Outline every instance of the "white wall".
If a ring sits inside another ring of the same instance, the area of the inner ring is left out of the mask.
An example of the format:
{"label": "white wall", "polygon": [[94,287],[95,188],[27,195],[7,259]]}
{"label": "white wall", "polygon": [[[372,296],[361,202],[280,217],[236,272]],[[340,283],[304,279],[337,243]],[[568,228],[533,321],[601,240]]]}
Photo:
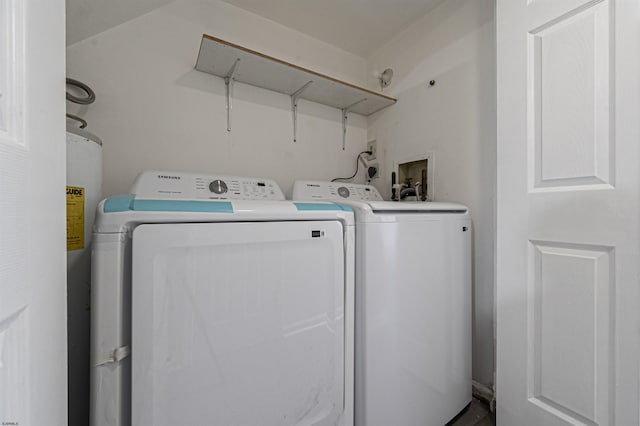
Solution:
{"label": "white wall", "polygon": [[[396,162],[433,153],[435,158],[434,175],[436,200],[458,201],[470,207],[474,224],[474,293],[473,372],[474,380],[486,385],[493,384],[493,310],[495,186],[496,172],[494,0],[448,0],[374,53],[368,60],[369,86],[376,88],[378,84],[374,76],[390,66],[395,72],[391,86],[384,92],[399,98],[397,104],[368,118],[368,139],[376,139],[382,166],[382,178],[374,182],[386,197],[390,196],[390,174]],[[432,88],[428,84],[431,79],[437,82]]]}
{"label": "white wall", "polygon": [[350,116],[346,151],[342,151],[342,133],[340,110],[304,101],[299,102],[298,143],[292,142],[292,122],[289,97],[242,84],[236,84],[233,103],[232,132],[227,133],[223,79],[194,70],[202,33],[206,33],[356,84],[365,84],[367,63],[361,58],[251,13],[216,0],[180,0],[67,48],[67,74],[88,84],[96,91],[97,101],[86,107],[68,103],[68,111],[85,117],[89,124],[88,129],[104,140],[104,196],[127,192],[136,174],[145,169],[162,169],[270,177],[276,179],[286,193],[296,179],[306,178],[321,179],[352,175],[356,153],[366,149],[366,118],[355,115]]}

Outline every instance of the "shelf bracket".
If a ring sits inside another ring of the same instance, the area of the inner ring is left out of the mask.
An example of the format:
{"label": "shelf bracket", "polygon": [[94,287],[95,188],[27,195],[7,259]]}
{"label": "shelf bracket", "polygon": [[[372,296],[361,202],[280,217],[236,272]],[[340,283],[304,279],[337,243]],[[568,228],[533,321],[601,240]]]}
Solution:
{"label": "shelf bracket", "polygon": [[309,81],[291,95],[291,103],[293,123],[293,139],[294,143],[297,142],[297,117],[298,103],[298,99],[313,81]]}
{"label": "shelf bracket", "polygon": [[237,58],[225,77],[224,77],[226,97],[227,126],[227,131],[230,132],[231,130],[231,117],[232,101],[232,97],[231,92],[233,88],[234,79],[237,69],[238,62],[240,61],[240,58]]}
{"label": "shelf bracket", "polygon": [[367,98],[364,98],[346,107],[341,110],[342,116],[342,130],[343,128],[342,137],[342,149],[344,152],[345,148],[346,142],[347,127],[347,123],[348,113],[357,105],[367,100]]}

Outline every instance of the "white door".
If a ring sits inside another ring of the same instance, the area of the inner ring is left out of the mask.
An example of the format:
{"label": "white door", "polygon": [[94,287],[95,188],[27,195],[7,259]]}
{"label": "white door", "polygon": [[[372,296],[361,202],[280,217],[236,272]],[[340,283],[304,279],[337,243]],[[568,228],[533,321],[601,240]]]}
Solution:
{"label": "white door", "polygon": [[345,364],[345,352],[354,345],[345,343],[345,276],[342,224],[336,221],[310,222],[274,222],[141,225],[133,233],[132,292],[132,424],[142,426],[205,425],[352,425],[353,410],[345,404],[353,390],[353,368]]}
{"label": "white door", "polygon": [[636,0],[497,0],[498,93],[497,384],[498,424],[507,426],[578,425],[639,425],[639,318],[640,124],[640,2]]}
{"label": "white door", "polygon": [[62,426],[67,425],[66,336],[65,147],[64,93],[65,53],[65,5],[63,0],[0,0],[0,424],[27,426],[51,425]]}

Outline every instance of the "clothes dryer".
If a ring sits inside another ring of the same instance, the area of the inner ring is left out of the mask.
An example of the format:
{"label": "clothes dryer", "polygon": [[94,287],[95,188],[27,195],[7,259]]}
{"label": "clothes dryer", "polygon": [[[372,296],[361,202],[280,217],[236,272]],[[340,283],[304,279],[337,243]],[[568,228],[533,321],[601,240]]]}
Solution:
{"label": "clothes dryer", "polygon": [[329,200],[347,204],[354,209],[356,223],[356,426],[441,426],[447,423],[471,402],[471,220],[466,206],[452,203],[384,201],[375,187],[337,182],[299,181],[294,184],[293,199],[317,202]]}
{"label": "clothes dryer", "polygon": [[146,172],[139,176],[129,195],[110,197],[98,204],[92,251],[92,426],[259,425],[353,425],[354,229],[352,209],[336,202],[287,202],[274,180],[164,172]]}

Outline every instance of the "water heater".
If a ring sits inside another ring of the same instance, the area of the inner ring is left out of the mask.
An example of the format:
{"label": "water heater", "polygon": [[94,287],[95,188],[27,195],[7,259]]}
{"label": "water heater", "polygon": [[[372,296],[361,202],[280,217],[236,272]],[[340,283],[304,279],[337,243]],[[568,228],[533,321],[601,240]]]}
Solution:
{"label": "water heater", "polygon": [[97,205],[102,198],[102,142],[98,137],[86,131],[68,126],[66,141],[66,160],[67,164],[66,181],[67,223],[67,271],[68,353],[69,373],[69,401],[73,401],[74,409],[69,411],[69,425],[88,424],[89,390],[90,307],[91,251],[90,247],[93,224]]}

